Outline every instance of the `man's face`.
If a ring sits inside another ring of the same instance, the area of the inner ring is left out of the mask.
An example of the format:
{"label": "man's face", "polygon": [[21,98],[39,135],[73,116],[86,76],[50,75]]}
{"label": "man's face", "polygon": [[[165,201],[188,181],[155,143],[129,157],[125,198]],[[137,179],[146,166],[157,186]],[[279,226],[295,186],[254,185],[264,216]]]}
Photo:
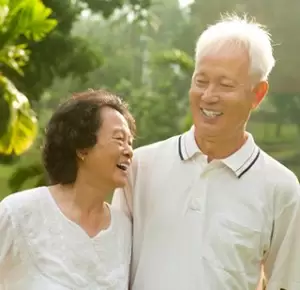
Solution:
{"label": "man's face", "polygon": [[254,83],[252,78],[249,73],[250,61],[247,52],[240,47],[234,48],[229,46],[215,52],[211,52],[200,58],[196,64],[192,80],[190,91],[190,105],[197,136],[207,138],[219,138],[224,139],[239,135],[243,132],[251,111],[254,108],[258,105],[266,93],[269,85],[265,82]]}

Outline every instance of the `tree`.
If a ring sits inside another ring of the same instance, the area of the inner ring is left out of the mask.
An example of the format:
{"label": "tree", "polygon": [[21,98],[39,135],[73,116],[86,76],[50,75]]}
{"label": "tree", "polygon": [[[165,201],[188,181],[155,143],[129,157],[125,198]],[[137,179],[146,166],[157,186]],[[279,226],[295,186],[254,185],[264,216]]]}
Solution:
{"label": "tree", "polygon": [[[118,8],[128,4],[138,15],[151,3],[146,0],[132,0],[128,2],[119,0],[109,1],[88,0],[84,1],[66,1],[46,0],[42,2],[37,0],[33,1],[24,0],[20,1],[12,0],[1,0],[1,9],[0,20],[2,25],[1,30],[1,51],[0,60],[2,73],[10,79],[10,81],[2,76],[0,82],[3,92],[2,103],[6,100],[6,105],[2,104],[2,109],[0,131],[2,128],[2,145],[0,149],[0,153],[11,154],[22,154],[32,143],[37,131],[37,119],[21,92],[29,98],[35,111],[39,111],[39,101],[45,89],[50,86],[56,76],[65,77],[72,74],[84,81],[88,72],[100,66],[102,62],[101,54],[95,52],[89,47],[87,42],[81,38],[71,34],[73,24],[83,12],[89,9],[100,12],[106,17],[110,15]],[[18,128],[17,119],[28,120],[23,122],[27,127]],[[20,101],[18,112],[7,104],[15,104]],[[27,141],[21,142],[24,134],[27,135]],[[14,85],[18,88],[18,95],[12,92],[17,92]],[[59,21],[53,20],[48,17],[54,17]],[[51,31],[48,37],[43,37]],[[16,45],[10,45],[13,41]],[[31,53],[29,62],[29,51]],[[10,144],[15,144],[15,148]]]}
{"label": "tree", "polygon": [[[28,40],[36,42],[41,40],[56,26],[56,21],[48,18],[51,13],[51,9],[47,8],[38,0],[24,0],[20,1],[14,0],[0,0],[0,69],[3,71],[10,70],[21,76],[24,75],[22,69],[29,59]],[[21,154],[29,148],[35,138],[37,130],[37,121],[35,115],[31,109],[27,97],[19,91],[11,81],[0,71],[0,154],[8,155],[13,154],[17,155]]]}
{"label": "tree", "polygon": [[[86,89],[90,87],[105,87],[115,91],[126,99],[129,103],[137,122],[138,130],[138,137],[134,145],[139,146],[169,137],[180,132],[181,122],[188,109],[187,89],[189,85],[193,66],[193,61],[189,55],[173,46],[177,39],[178,32],[185,23],[185,17],[174,1],[164,1],[164,3],[155,5],[148,10],[145,21],[132,21],[125,17],[115,17],[109,20],[105,20],[101,18],[87,19],[78,22],[74,27],[74,34],[87,39],[94,48],[100,50],[104,60],[104,65],[88,74],[88,81],[81,84],[81,89]],[[70,84],[68,80],[67,83],[77,89],[78,80]],[[69,87],[66,91],[73,91]],[[101,37],[98,36],[101,30]]]}
{"label": "tree", "polygon": [[103,61],[101,54],[95,52],[88,44],[85,40],[80,37],[72,35],[73,24],[81,17],[82,13],[98,13],[107,18],[115,11],[127,5],[136,11],[136,13],[140,13],[150,5],[150,0],[132,0],[128,1],[122,0],[113,0],[109,1],[95,0],[86,0],[76,1],[64,0],[60,1],[56,0],[43,0],[43,3],[52,10],[52,15],[59,23],[49,36],[39,43],[33,42],[29,43],[29,48],[32,52],[31,60],[24,68],[24,78],[21,78],[13,72],[7,72],[11,78],[18,86],[22,92],[29,95],[35,109],[39,109],[39,101],[45,89],[48,88],[56,77],[64,78],[72,74],[82,80],[86,80],[86,74],[90,71],[95,69],[101,66]]}
{"label": "tree", "polygon": [[[67,96],[69,91],[80,90],[80,84],[85,83],[91,76],[87,73],[94,69],[99,69],[103,63],[103,55],[101,49],[101,45],[97,46],[91,46],[89,39],[89,35],[85,38],[80,35],[74,35],[72,27],[75,20],[80,17],[81,12],[86,10],[78,1],[53,1],[47,2],[53,10],[53,16],[58,17],[59,24],[45,40],[37,44],[33,43],[30,46],[32,50],[31,63],[24,68],[25,76],[25,81],[12,73],[12,78],[22,86],[23,91],[31,92],[31,100],[40,114],[39,120],[43,119],[45,114],[47,115],[48,111],[55,106],[61,101],[61,97]],[[39,152],[39,138],[29,153],[19,163],[17,169],[11,177],[9,183],[12,190],[15,191],[21,188],[28,186],[28,178],[33,181],[29,186],[37,186],[46,183],[45,177],[40,159],[33,151]],[[90,7],[94,9],[101,9],[102,14],[106,17],[122,4],[123,5],[125,1],[105,1],[110,3],[109,9],[103,1],[94,1],[99,6],[94,6]],[[134,11],[136,16],[141,19],[140,13],[144,13],[144,10],[148,1],[131,1],[131,5],[128,6],[129,11]],[[54,85],[62,86],[65,80],[70,80],[72,84],[72,88],[65,93],[60,90],[56,95],[51,89],[46,90],[54,80]],[[101,39],[103,32],[99,33],[99,26],[93,40]],[[91,18],[98,17],[104,18],[102,16],[89,12]],[[85,1],[90,5],[93,1]],[[42,135],[42,129],[40,129],[40,135]],[[38,125],[43,127],[43,123]]]}

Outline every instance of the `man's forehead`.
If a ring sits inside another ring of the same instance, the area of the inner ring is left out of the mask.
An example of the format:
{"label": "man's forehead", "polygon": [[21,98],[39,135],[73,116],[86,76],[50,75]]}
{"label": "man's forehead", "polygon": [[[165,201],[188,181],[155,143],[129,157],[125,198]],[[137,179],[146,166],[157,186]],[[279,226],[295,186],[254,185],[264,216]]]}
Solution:
{"label": "man's forehead", "polygon": [[194,76],[204,75],[211,72],[215,73],[218,72],[225,77],[229,74],[234,72],[238,73],[242,71],[248,72],[250,67],[250,63],[249,59],[247,55],[240,51],[240,53],[233,51],[220,51],[212,52],[200,57],[199,58],[195,65]]}
{"label": "man's forehead", "polygon": [[211,44],[199,51],[197,56],[196,63],[200,62],[204,59],[213,59],[211,58],[217,59],[215,58],[224,59],[235,59],[233,58],[247,59],[248,62],[249,60],[249,53],[247,48],[242,44],[229,41],[228,42],[214,43]]}

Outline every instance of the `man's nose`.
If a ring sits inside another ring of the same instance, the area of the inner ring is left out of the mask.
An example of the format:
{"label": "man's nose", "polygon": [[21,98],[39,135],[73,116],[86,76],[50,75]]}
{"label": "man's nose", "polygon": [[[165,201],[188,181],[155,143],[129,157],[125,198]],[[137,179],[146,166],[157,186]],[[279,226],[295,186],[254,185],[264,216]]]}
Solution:
{"label": "man's nose", "polygon": [[214,85],[210,84],[203,90],[202,96],[201,100],[207,103],[217,103],[219,101],[220,97],[218,91]]}

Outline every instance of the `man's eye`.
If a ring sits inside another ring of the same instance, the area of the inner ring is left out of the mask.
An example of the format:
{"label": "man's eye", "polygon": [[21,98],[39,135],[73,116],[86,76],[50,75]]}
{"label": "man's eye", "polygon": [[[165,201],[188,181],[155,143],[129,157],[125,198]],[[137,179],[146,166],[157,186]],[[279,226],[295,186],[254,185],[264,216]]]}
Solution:
{"label": "man's eye", "polygon": [[221,83],[221,86],[224,87],[228,88],[232,88],[235,87],[231,84],[227,83]]}
{"label": "man's eye", "polygon": [[207,81],[203,80],[197,80],[196,83],[200,84],[204,84],[202,85],[209,83]]}

